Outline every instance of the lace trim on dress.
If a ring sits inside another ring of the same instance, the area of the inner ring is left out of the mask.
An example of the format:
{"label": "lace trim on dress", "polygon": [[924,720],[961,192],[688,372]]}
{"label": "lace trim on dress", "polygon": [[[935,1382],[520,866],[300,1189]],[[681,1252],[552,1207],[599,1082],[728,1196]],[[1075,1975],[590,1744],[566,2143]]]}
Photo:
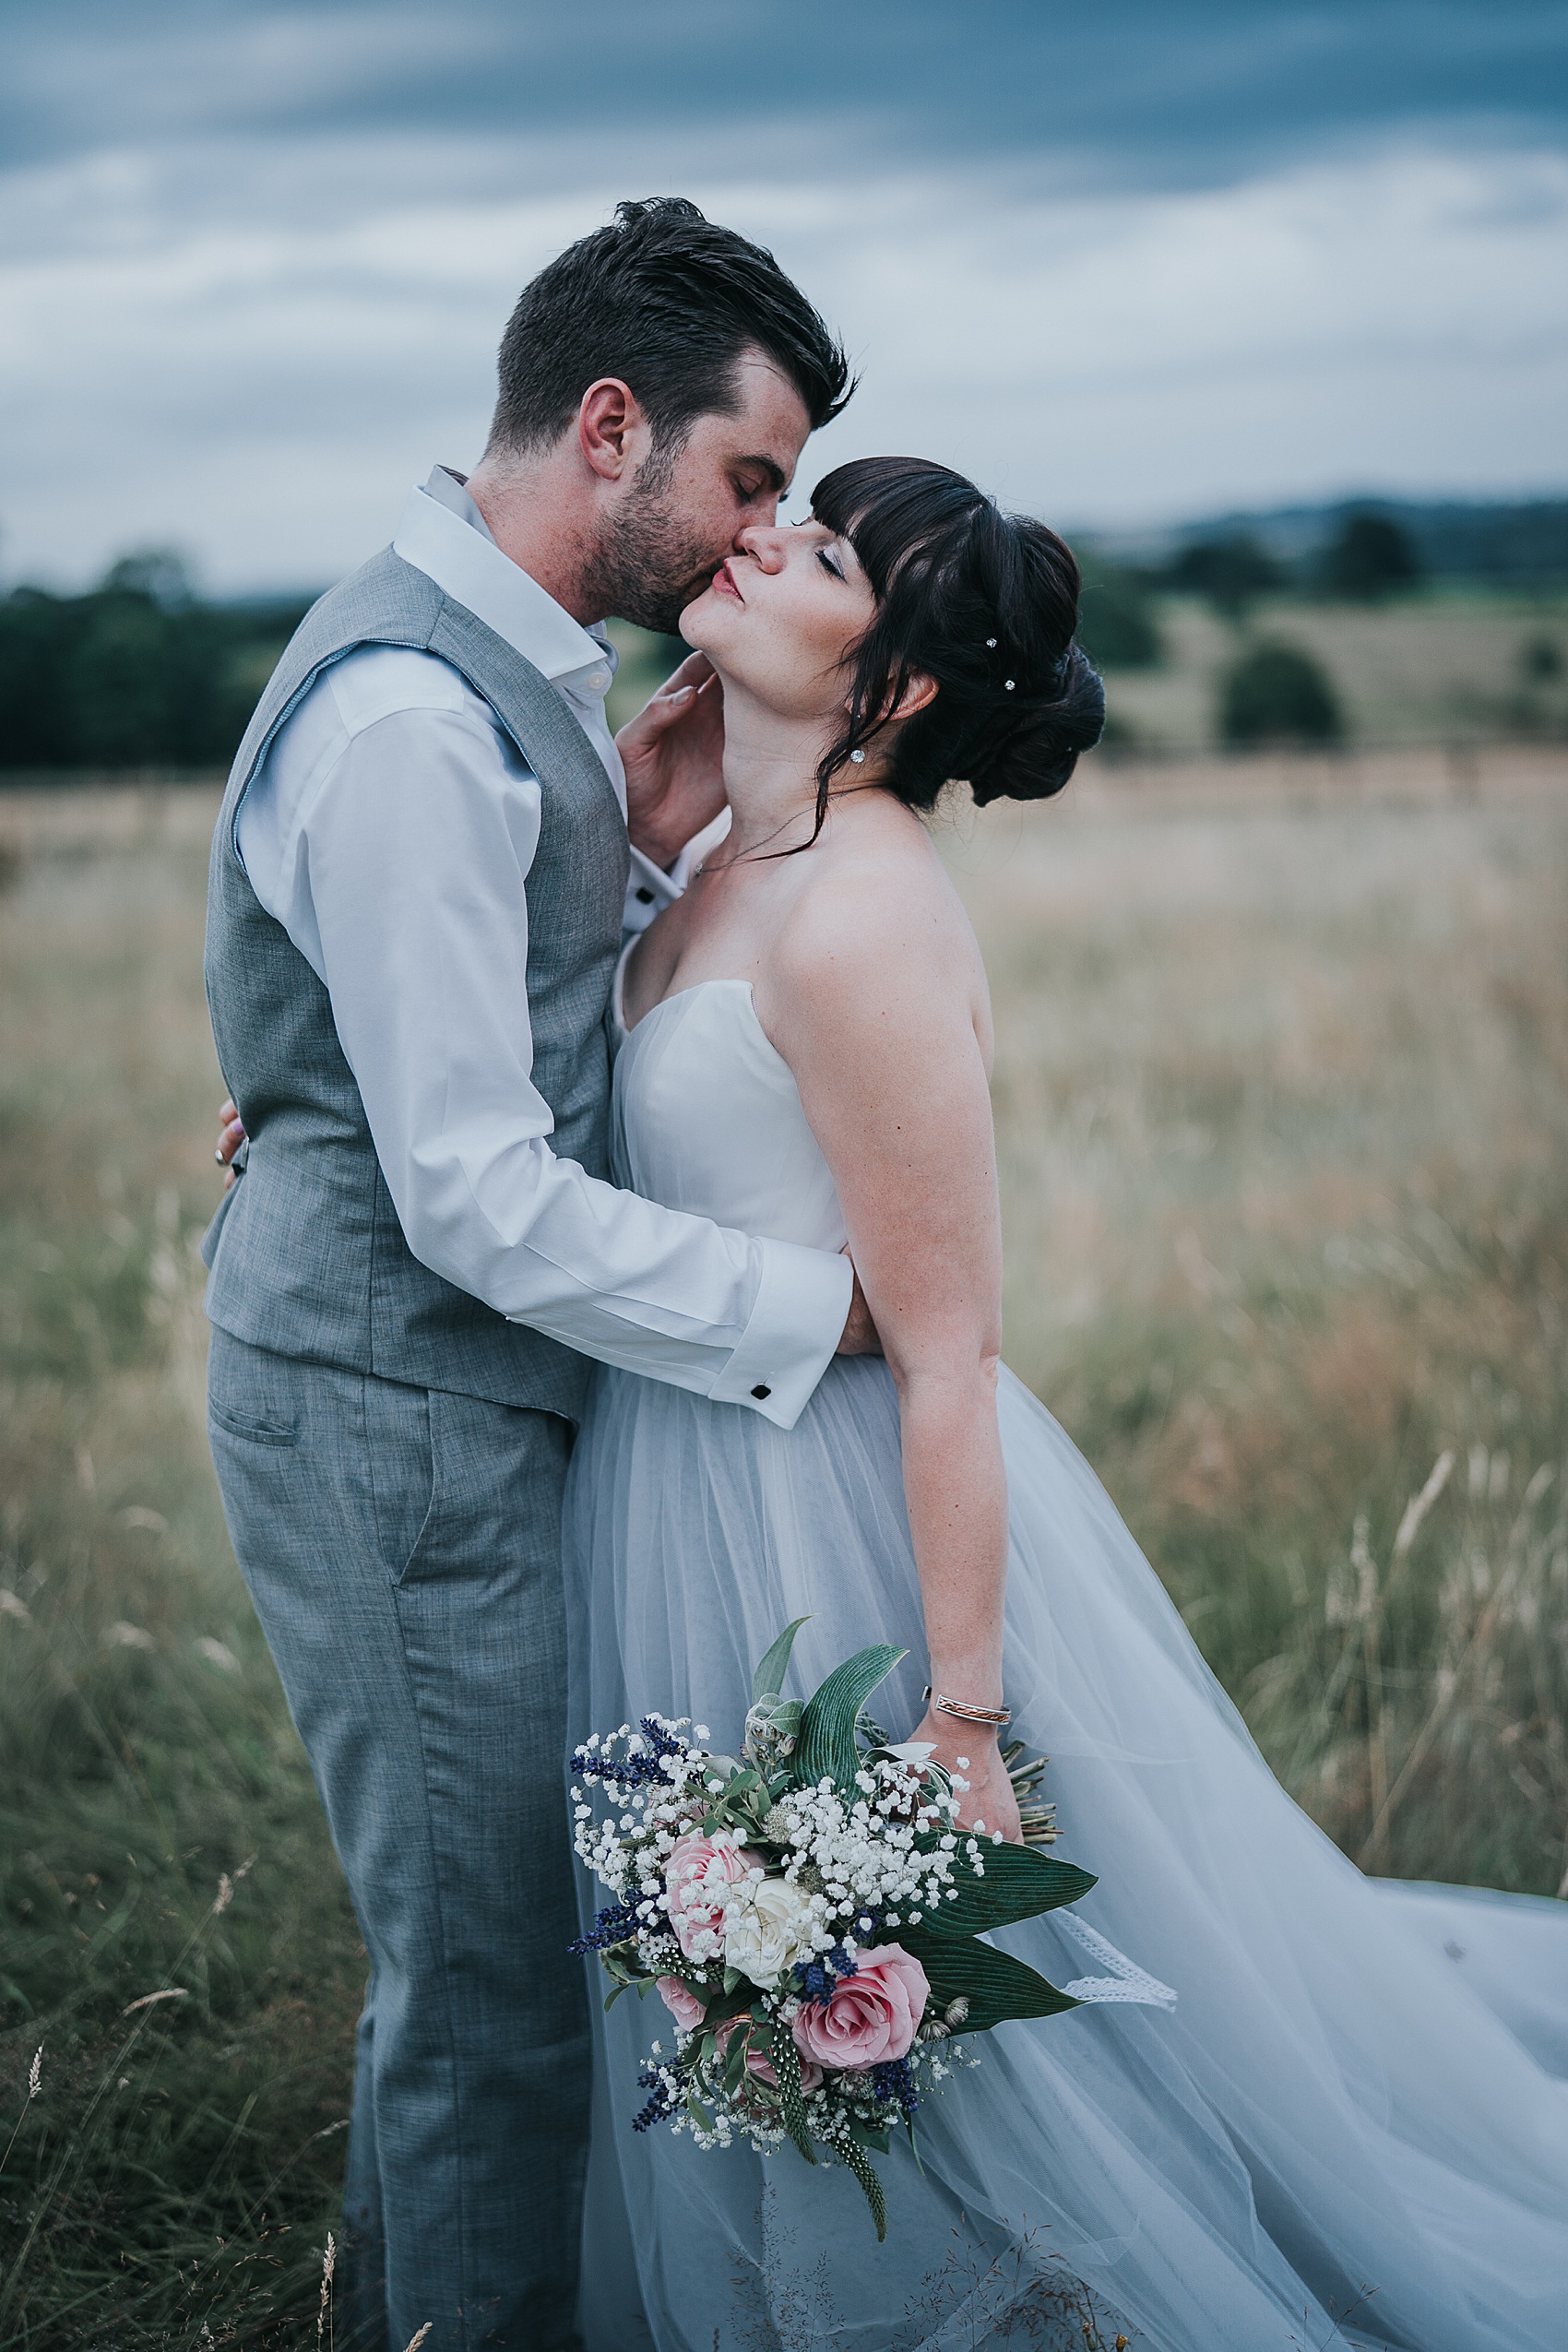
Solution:
{"label": "lace trim on dress", "polygon": [[1113,1972],[1110,1977],[1081,1978],[1061,1988],[1069,1997],[1085,2003],[1123,2002],[1172,2008],[1177,2002],[1178,1994],[1122,1954],[1114,1945],[1076,1917],[1061,1910],[1055,1923],[1074,1937],[1090,1956]]}

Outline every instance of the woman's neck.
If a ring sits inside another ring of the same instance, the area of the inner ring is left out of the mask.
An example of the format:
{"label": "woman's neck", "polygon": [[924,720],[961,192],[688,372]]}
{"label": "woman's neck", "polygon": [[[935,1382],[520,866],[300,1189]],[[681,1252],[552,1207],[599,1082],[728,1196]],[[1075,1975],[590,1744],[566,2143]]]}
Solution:
{"label": "woman's neck", "polygon": [[809,838],[816,822],[817,768],[827,745],[819,719],[793,720],[763,707],[726,681],[723,775],[732,816],[721,854],[725,862],[764,849],[791,849]]}

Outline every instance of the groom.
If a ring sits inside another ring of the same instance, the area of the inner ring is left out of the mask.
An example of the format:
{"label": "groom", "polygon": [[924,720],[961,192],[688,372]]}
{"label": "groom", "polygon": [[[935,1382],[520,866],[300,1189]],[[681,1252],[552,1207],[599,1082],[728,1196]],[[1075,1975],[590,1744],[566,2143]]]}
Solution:
{"label": "groom", "polygon": [[613,743],[603,713],[615,658],[600,624],[610,612],[665,632],[750,525],[771,523],[804,442],[849,397],[843,351],[770,255],[676,198],[635,204],[558,257],[524,291],[505,335],[492,436],[469,480],[440,468],[410,496],[393,542],[314,607],[280,660],[237,754],[213,844],[206,975],[220,1061],[249,1140],[208,1242],[210,1438],[233,1541],[322,1793],[371,1960],[351,2118],[339,2346],[398,2352],[428,2322],[424,2352],[573,2346],[589,2053],[562,1776],[564,1666],[559,1530],[563,1477],[592,1357],[791,1425],[833,1354],[875,1345],[847,1259],[726,1230],[615,1189],[608,1181],[607,994],[624,928],[644,925],[682,886],[681,850],[720,806],[719,691],[699,659]]}

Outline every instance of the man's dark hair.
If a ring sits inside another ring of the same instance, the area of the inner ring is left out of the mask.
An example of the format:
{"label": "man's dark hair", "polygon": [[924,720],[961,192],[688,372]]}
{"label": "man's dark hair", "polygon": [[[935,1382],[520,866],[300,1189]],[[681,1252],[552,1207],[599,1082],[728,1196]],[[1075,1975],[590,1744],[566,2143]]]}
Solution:
{"label": "man's dark hair", "polygon": [[490,451],[520,451],[549,445],[568,427],[589,384],[605,376],[626,382],[650,422],[657,448],[683,442],[699,414],[735,412],[737,364],[747,349],[758,349],[780,368],[798,390],[814,430],[839,412],[853,388],[845,354],[819,315],[766,249],[707,220],[695,204],[680,197],[619,203],[613,222],[570,245],[526,287],[506,327],[499,355],[499,395],[488,442]]}

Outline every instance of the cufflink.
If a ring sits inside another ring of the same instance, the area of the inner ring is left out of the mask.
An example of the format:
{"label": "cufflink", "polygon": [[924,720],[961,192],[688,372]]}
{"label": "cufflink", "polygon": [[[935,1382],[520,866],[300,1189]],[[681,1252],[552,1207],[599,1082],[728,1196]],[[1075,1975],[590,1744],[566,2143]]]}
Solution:
{"label": "cufflink", "polygon": [[758,1384],[753,1386],[750,1393],[754,1399],[760,1401],[765,1400],[769,1397],[772,1392],[770,1386],[765,1384]]}

